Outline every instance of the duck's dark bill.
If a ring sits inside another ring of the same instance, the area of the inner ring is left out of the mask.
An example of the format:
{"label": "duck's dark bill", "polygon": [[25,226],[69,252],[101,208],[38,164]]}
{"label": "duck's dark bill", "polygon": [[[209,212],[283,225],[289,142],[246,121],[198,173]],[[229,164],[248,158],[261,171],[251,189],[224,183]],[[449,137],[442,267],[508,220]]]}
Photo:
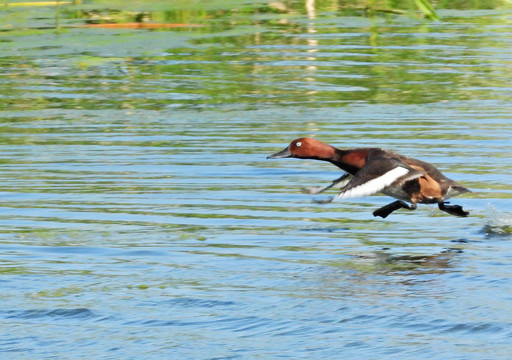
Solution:
{"label": "duck's dark bill", "polygon": [[274,154],[268,156],[267,159],[282,158],[284,158],[291,157],[291,153],[288,146],[286,148]]}

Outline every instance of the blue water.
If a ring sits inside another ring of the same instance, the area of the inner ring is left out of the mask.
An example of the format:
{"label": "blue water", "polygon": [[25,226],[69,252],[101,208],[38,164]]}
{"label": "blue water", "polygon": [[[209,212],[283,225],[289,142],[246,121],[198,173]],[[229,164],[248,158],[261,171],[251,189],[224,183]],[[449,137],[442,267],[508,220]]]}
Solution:
{"label": "blue water", "polygon": [[[191,14],[190,22],[203,23],[206,27],[165,31],[69,29],[57,35],[52,31],[16,28],[5,32],[0,89],[1,212],[0,223],[0,358],[25,359],[508,359],[512,353],[511,188],[512,163],[511,50],[508,11],[443,11],[443,22],[431,23],[408,16],[366,18],[332,13],[319,7],[314,17],[301,8],[288,14],[237,11],[227,8]],[[384,196],[349,199],[322,206],[311,201],[334,193],[310,196],[301,193],[301,187],[327,184],[341,175],[331,164],[297,159],[265,160],[299,136],[312,136],[339,147],[378,146],[428,161],[474,192],[452,200],[472,213],[469,218],[456,218],[425,204],[414,211],[399,210],[385,219],[372,217],[372,211],[392,201]],[[39,28],[52,23],[53,13],[49,9],[26,12]],[[61,15],[64,28],[80,22],[65,12]]]}

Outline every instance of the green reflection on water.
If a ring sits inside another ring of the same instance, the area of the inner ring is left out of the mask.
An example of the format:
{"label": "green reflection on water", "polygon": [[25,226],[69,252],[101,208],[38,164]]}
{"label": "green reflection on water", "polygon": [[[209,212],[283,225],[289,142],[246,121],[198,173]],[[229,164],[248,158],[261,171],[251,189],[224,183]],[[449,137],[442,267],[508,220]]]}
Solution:
{"label": "green reflection on water", "polygon": [[[0,110],[58,108],[81,109],[111,108],[116,109],[153,109],[164,108],[170,105],[200,107],[231,103],[243,103],[250,107],[268,104],[326,106],[341,106],[358,101],[408,104],[490,97],[489,88],[507,88],[510,80],[509,59],[486,59],[485,52],[510,46],[501,36],[488,36],[490,30],[499,35],[500,25],[509,27],[509,19],[498,16],[483,17],[472,19],[473,24],[457,29],[441,23],[413,22],[398,18],[384,18],[342,17],[344,11],[332,2],[318,1],[315,5],[318,13],[335,10],[342,12],[335,18],[319,15],[306,21],[304,4],[298,0],[287,4],[296,16],[281,18],[271,11],[268,20],[263,15],[266,2],[240,3],[229,1],[206,2],[145,2],[146,8],[155,12],[158,21],[199,22],[209,26],[168,31],[85,30],[69,29],[66,33],[58,35],[29,27],[5,31],[7,50],[0,62],[6,68],[9,81],[0,85]],[[121,2],[118,8],[139,8],[132,3]],[[445,55],[455,49],[458,54],[457,62]],[[39,56],[46,53],[50,58],[59,59],[56,64]],[[76,12],[69,10],[68,22],[76,18]],[[93,2],[94,6],[103,7],[103,2]],[[45,89],[48,83],[53,83],[53,89]],[[504,100],[509,94],[496,95]],[[495,4],[489,1],[484,7],[491,7]],[[15,14],[21,10],[9,10]],[[51,10],[46,10],[49,19]]]}

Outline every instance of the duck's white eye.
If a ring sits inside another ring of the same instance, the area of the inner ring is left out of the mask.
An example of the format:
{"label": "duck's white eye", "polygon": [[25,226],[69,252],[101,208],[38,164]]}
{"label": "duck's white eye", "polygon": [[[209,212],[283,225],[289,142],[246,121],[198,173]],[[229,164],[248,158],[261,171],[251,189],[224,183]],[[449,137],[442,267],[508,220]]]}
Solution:
{"label": "duck's white eye", "polygon": [[300,142],[296,142],[296,146],[299,147],[303,144],[299,141]]}

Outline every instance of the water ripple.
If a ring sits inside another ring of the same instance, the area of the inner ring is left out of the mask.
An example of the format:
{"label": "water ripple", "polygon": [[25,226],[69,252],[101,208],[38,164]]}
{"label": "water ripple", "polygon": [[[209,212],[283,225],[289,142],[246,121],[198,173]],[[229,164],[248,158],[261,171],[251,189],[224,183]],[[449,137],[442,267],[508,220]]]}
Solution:
{"label": "water ripple", "polygon": [[68,309],[58,308],[60,309],[44,310],[15,310],[3,311],[5,319],[25,319],[23,320],[32,319],[42,319],[44,322],[44,319],[59,320],[66,320],[70,319],[84,321],[82,320],[93,319],[99,317],[99,315],[92,311],[86,308],[78,308]]}

